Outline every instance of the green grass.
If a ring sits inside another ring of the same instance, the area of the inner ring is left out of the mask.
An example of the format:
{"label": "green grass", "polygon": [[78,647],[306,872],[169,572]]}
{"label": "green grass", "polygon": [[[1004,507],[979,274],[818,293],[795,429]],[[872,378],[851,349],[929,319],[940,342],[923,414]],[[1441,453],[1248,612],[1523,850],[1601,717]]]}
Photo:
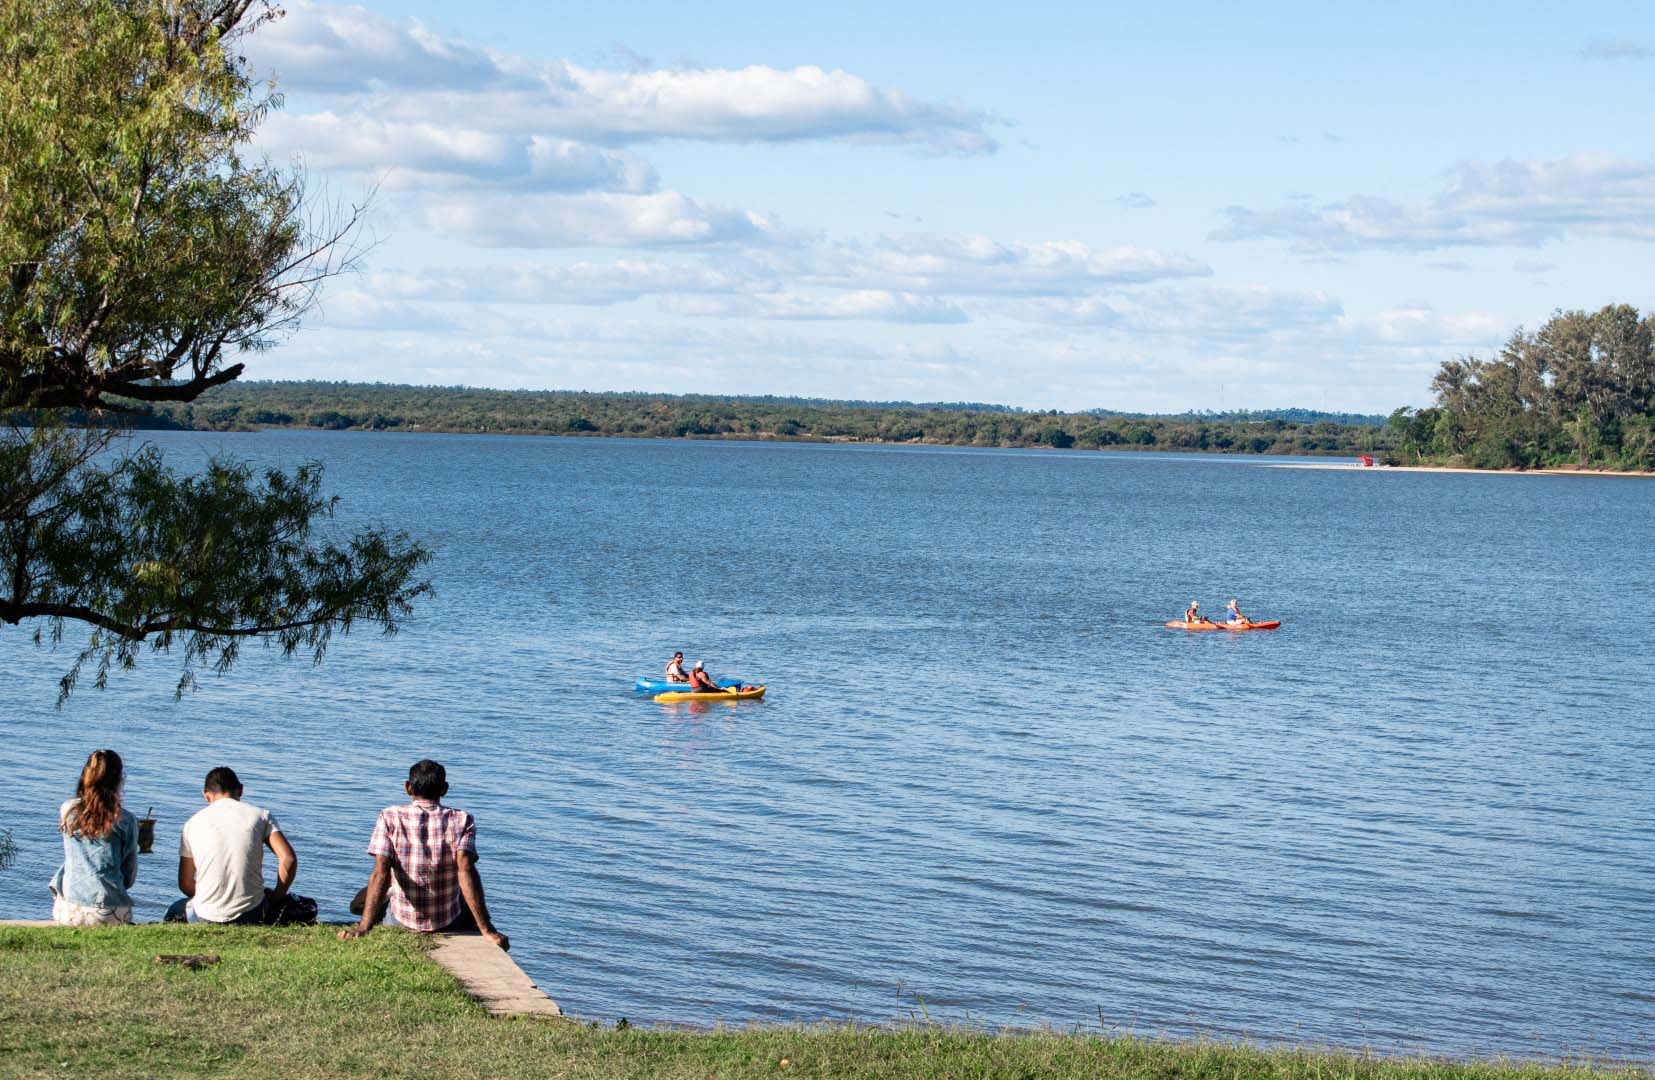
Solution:
{"label": "green grass", "polygon": [[[777,1026],[707,1032],[600,1028],[568,1020],[491,1018],[465,997],[451,977],[424,955],[424,939],[391,929],[351,944],[336,941],[330,929],[272,929],[152,925],[110,929],[0,928],[0,1076],[419,1077],[1004,1077],[1089,1077],[1152,1080],[1572,1080],[1596,1076],[1648,1077],[1633,1069],[1380,1058],[1211,1043],[1185,1044],[1044,1032],[992,1035],[933,1025],[887,1028]],[[195,971],[154,962],[156,954],[213,952],[222,962]]]}

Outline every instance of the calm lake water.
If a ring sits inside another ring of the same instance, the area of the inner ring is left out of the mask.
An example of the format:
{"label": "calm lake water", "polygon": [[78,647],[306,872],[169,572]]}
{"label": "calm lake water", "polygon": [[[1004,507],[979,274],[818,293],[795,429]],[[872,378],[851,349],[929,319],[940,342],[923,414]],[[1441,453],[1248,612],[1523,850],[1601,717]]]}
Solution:
{"label": "calm lake water", "polygon": [[[1655,655],[1643,628],[1655,613],[1655,482],[1616,478],[1402,475],[1265,468],[1257,459],[948,449],[276,432],[241,436],[155,435],[180,464],[223,450],[264,464],[323,459],[343,520],[403,524],[433,546],[436,593],[399,638],[343,638],[319,669],[252,649],[235,673],[173,703],[178,661],[161,655],[54,710],[55,681],[73,656],[0,631],[0,821],[23,847],[19,864],[0,875],[0,914],[43,918],[59,853],[53,818],[89,749],[109,745],[128,759],[128,805],[162,819],[136,891],[140,918],[158,918],[172,897],[178,832],[211,765],[230,764],[283,825],[302,859],[298,887],[337,919],[370,867],[364,849],[377,809],[398,799],[409,762],[429,754],[449,766],[453,803],[477,814],[485,887],[518,962],[569,1011],[583,1018],[685,1023],[931,1017],[993,1026],[1046,1024],[1463,1054],[1655,1058]],[[763,703],[660,706],[630,691],[674,650],[771,687]],[[1277,634],[1186,634],[1162,628],[1194,597],[1215,613],[1232,594],[1255,616],[1286,620]]]}

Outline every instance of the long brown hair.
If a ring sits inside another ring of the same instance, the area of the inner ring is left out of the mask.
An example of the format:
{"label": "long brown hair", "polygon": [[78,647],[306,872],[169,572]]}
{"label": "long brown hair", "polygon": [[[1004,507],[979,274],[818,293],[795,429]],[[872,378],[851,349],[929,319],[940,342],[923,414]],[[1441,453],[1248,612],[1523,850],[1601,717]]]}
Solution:
{"label": "long brown hair", "polygon": [[78,832],[86,839],[102,839],[112,832],[120,817],[123,774],[122,760],[114,750],[103,749],[92,752],[83,768],[76,791],[78,803],[65,818],[61,828],[66,832]]}

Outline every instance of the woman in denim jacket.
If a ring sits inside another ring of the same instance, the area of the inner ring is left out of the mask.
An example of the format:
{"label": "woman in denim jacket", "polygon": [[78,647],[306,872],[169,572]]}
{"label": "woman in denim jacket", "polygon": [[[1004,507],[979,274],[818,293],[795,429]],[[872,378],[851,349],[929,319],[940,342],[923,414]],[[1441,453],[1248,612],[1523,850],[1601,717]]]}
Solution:
{"label": "woman in denim jacket", "polygon": [[120,757],[112,750],[97,750],[90,755],[82,771],[75,798],[64,803],[60,809],[60,829],[64,837],[65,862],[48,885],[54,897],[53,921],[69,925],[131,924],[133,904],[127,891],[137,880],[138,828],[136,818],[121,806],[123,767]]}

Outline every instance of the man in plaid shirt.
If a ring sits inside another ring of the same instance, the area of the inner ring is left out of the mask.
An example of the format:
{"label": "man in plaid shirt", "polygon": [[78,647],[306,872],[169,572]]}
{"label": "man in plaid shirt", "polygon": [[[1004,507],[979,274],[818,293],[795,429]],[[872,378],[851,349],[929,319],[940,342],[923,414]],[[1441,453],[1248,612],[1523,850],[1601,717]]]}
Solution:
{"label": "man in plaid shirt", "polygon": [[449,790],[443,765],[425,758],[412,766],[405,789],[413,801],[406,805],[390,806],[380,812],[367,852],[376,858],[358,925],[338,932],[341,939],[364,936],[383,918],[387,897],[391,913],[401,925],[419,932],[476,930],[503,949],[509,948],[508,938],[492,927],[476,862],[474,818],[467,812],[442,805],[440,800]]}

